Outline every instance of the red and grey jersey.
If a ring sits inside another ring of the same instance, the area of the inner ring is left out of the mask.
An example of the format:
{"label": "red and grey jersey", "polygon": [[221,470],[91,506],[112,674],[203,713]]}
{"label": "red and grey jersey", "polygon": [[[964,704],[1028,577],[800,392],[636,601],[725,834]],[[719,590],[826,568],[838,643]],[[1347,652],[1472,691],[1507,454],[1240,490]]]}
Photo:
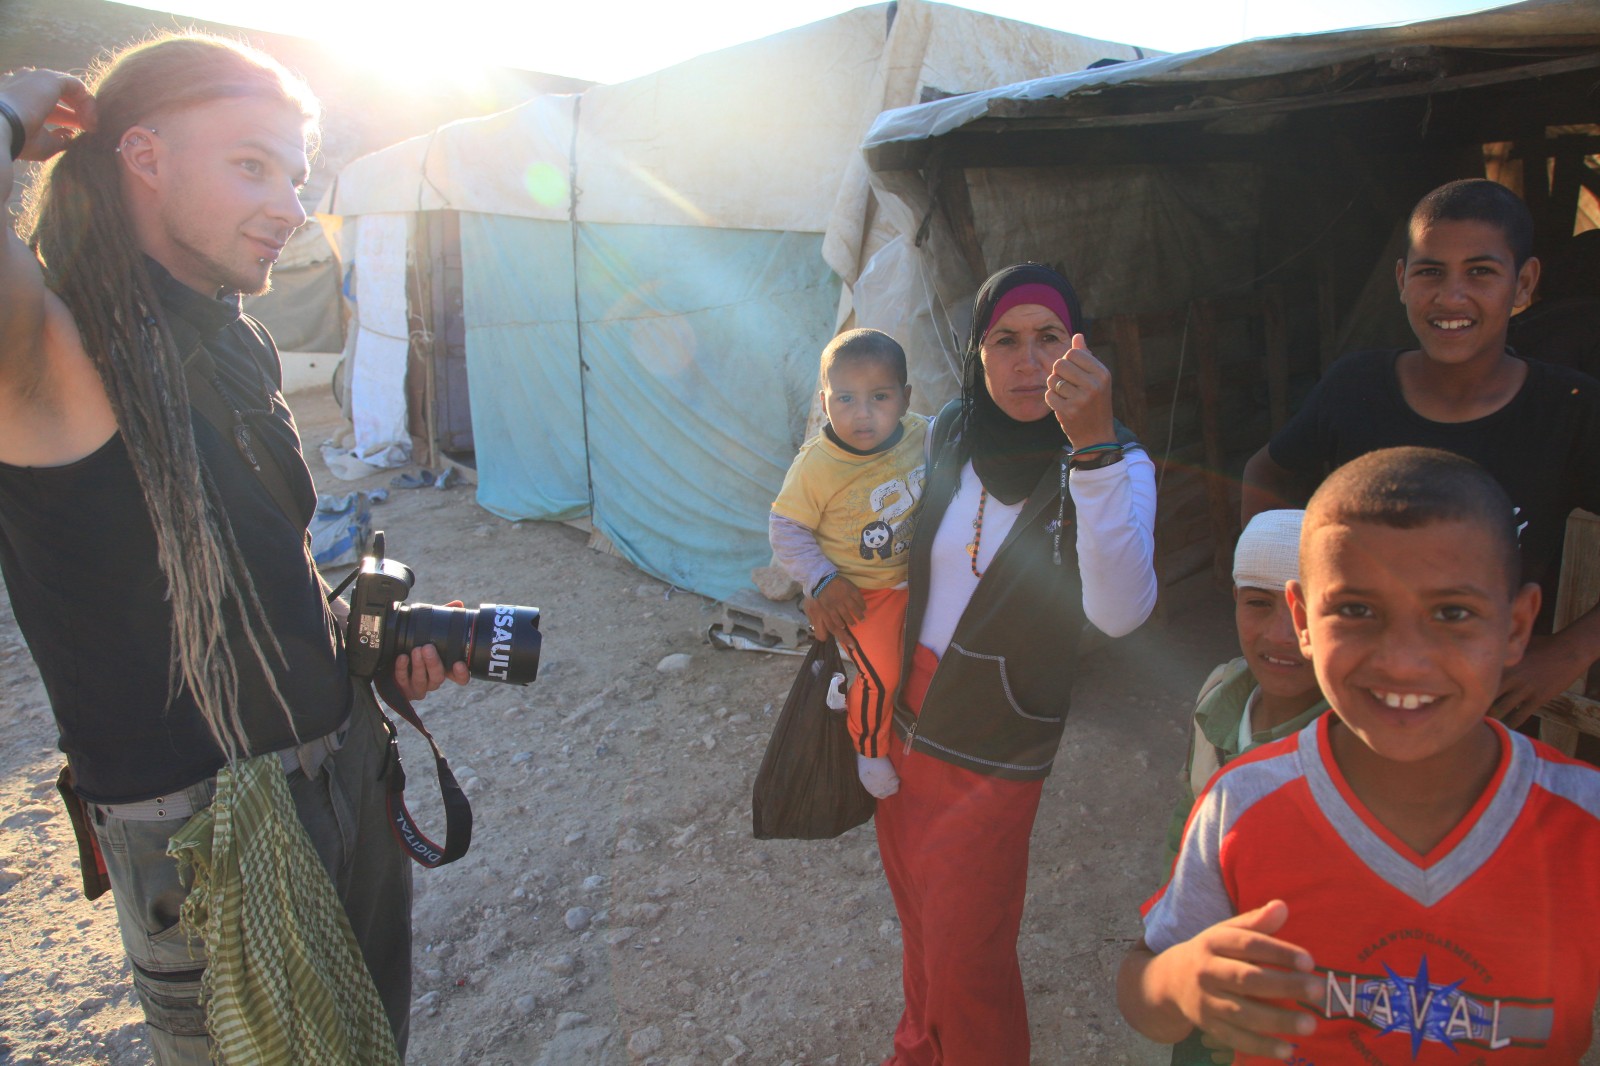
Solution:
{"label": "red and grey jersey", "polygon": [[[1600,866],[1600,772],[1491,722],[1501,743],[1501,762],[1483,796],[1457,827],[1427,855],[1418,854],[1381,825],[1352,793],[1329,752],[1330,714],[1296,734],[1237,758],[1214,777],[1190,817],[1172,879],[1144,905],[1146,943],[1159,953],[1218,922],[1276,899],[1287,901],[1290,917],[1276,936],[1311,953],[1324,987],[1319,1001],[1300,1004],[1318,1018],[1317,1031],[1297,1043],[1294,1062],[1305,1064],[1576,1063],[1588,1047],[1600,975],[1600,910],[1592,905]],[[1268,1061],[1241,1055],[1239,1063]]]}

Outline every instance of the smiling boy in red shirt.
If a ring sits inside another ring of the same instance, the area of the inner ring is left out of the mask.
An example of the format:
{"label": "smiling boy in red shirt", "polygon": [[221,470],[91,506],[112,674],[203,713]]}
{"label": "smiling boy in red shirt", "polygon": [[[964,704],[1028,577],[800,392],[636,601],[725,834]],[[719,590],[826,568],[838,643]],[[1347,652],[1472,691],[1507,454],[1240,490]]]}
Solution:
{"label": "smiling boy in red shirt", "polygon": [[1506,669],[1521,659],[1540,602],[1538,586],[1522,583],[1509,499],[1488,474],[1466,460],[1434,449],[1404,448],[1373,452],[1338,469],[1308,504],[1301,542],[1301,580],[1287,587],[1298,638],[1334,711],[1291,737],[1244,754],[1214,777],[1189,820],[1172,880],[1145,905],[1145,936],[1124,961],[1118,984],[1119,1006],[1134,1028],[1160,1042],[1177,1042],[1198,1027],[1249,1063],[1273,1059],[1318,1066],[1336,1063],[1576,1064],[1587,1048],[1600,973],[1600,921],[1589,902],[1600,861],[1600,773],[1485,717]]}

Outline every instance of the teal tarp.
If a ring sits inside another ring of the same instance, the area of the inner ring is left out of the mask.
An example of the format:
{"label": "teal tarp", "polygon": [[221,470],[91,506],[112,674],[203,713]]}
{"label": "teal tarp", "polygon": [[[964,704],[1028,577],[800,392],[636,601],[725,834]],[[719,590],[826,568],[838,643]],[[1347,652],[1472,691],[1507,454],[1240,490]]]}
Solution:
{"label": "teal tarp", "polygon": [[[511,519],[568,519],[584,512],[591,477],[593,522],[633,564],[672,583],[720,599],[750,586],[750,570],[769,562],[765,517],[803,433],[822,347],[832,335],[839,282],[822,260],[820,234],[579,223],[577,294],[582,326],[573,324],[572,243],[568,223],[462,214],[462,244],[469,380],[482,505]],[[585,377],[580,388],[577,349],[580,329]]]}
{"label": "teal tarp", "polygon": [[502,517],[564,520],[581,516],[589,510],[579,385],[570,228],[567,223],[467,213],[460,218],[468,381],[481,505]]}

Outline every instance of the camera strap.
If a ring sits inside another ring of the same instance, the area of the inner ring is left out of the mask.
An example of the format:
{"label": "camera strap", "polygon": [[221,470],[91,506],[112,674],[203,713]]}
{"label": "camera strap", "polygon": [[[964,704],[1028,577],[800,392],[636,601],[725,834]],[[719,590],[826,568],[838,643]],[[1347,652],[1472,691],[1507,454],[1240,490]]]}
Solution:
{"label": "camera strap", "polygon": [[391,830],[403,851],[419,864],[427,868],[435,868],[462,858],[470,846],[473,821],[471,807],[440,748],[409,701],[401,692],[391,673],[381,671],[372,681],[375,691],[385,704],[425,737],[433,752],[445,815],[445,843],[441,846],[422,833],[404,802],[405,775],[399,752],[395,726],[386,719],[393,772],[387,775],[388,787],[386,801]]}
{"label": "camera strap", "polygon": [[216,383],[216,364],[202,344],[198,343],[183,361],[191,408],[202,416],[224,440],[232,441],[246,462],[250,464],[264,487],[291,522],[297,521],[298,508],[287,477],[274,454],[266,448],[257,450],[251,446],[249,431],[242,414],[221,392]]}

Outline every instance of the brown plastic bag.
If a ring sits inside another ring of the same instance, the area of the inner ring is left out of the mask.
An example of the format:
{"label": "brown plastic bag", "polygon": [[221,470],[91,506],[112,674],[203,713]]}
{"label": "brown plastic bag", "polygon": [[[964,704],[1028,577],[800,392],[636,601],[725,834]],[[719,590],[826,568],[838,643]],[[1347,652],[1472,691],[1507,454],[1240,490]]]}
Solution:
{"label": "brown plastic bag", "polygon": [[753,832],[756,839],[824,839],[836,837],[871,818],[876,804],[860,782],[844,715],[826,706],[834,675],[842,673],[840,653],[833,639],[814,643],[804,661],[774,727],[754,783],[752,809]]}

